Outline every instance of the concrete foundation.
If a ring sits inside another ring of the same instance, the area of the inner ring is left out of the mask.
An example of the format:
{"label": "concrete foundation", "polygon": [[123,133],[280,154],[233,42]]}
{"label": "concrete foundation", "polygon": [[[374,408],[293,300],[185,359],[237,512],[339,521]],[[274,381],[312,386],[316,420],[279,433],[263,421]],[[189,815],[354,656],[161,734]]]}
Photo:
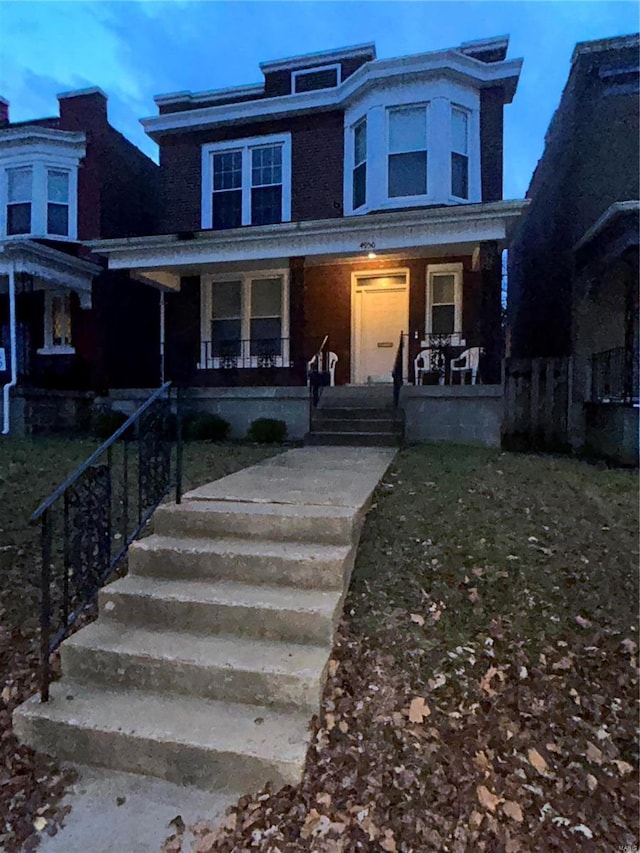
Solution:
{"label": "concrete foundation", "polygon": [[405,439],[408,443],[442,441],[491,447],[499,447],[503,408],[502,387],[498,385],[452,386],[406,386],[401,389],[399,405],[405,410]]}
{"label": "concrete foundation", "polygon": [[586,403],[585,407],[585,453],[589,455],[604,458],[621,465],[637,466],[639,462],[639,422],[640,408],[614,403]]}

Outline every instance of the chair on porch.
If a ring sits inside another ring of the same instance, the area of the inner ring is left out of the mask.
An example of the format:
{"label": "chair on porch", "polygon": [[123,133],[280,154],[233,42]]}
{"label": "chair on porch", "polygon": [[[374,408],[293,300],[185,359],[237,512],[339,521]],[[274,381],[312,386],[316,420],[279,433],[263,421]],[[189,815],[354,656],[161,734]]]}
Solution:
{"label": "chair on porch", "polygon": [[430,348],[428,348],[420,351],[414,359],[414,385],[421,385],[422,381],[423,375],[432,371],[432,352]]}
{"label": "chair on porch", "polygon": [[[338,359],[338,355],[334,352],[330,351],[326,353],[326,369],[329,374],[331,387],[335,386],[335,369]],[[317,353],[307,362],[307,387],[310,383],[310,375],[313,367],[317,359]]]}
{"label": "chair on porch", "polygon": [[468,372],[471,376],[471,384],[476,385],[480,358],[484,351],[481,347],[472,347],[461,353],[459,357],[451,360],[450,365],[450,381],[452,385],[454,373],[459,373],[461,385],[462,383],[464,374]]}

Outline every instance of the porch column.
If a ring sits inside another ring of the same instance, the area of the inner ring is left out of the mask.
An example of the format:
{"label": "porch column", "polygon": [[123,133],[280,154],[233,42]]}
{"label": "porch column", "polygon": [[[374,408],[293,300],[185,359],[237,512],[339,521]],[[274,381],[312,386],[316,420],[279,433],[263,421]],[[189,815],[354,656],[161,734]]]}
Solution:
{"label": "porch column", "polygon": [[628,251],[624,259],[627,267],[627,273],[625,279],[625,311],[624,316],[625,320],[624,339],[624,400],[630,403],[637,392],[639,382],[638,373],[638,359],[639,296],[638,291],[639,259],[637,249]]}
{"label": "porch column", "polygon": [[296,379],[302,385],[306,380],[306,361],[311,355],[305,351],[305,329],[306,325],[304,283],[304,274],[305,256],[290,257],[289,311],[290,360],[295,371]]}
{"label": "porch column", "polygon": [[481,284],[480,326],[482,345],[485,350],[485,354],[482,363],[483,368],[482,381],[486,384],[500,383],[501,373],[501,361],[503,354],[503,332],[501,318],[502,311],[501,302],[501,255],[496,241],[487,241],[480,244],[479,259]]}

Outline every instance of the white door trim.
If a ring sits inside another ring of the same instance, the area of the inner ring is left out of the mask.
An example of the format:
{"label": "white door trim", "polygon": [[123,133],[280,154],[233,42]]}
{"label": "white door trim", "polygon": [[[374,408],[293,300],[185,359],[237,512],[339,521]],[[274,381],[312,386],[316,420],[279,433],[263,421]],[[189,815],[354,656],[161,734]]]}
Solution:
{"label": "white door trim", "polygon": [[350,382],[355,385],[359,371],[359,364],[362,312],[361,298],[364,290],[378,289],[373,285],[359,285],[359,279],[382,278],[403,275],[405,279],[404,286],[400,285],[405,295],[406,305],[406,324],[403,330],[407,336],[405,343],[405,362],[403,366],[403,380],[407,381],[408,371],[408,348],[409,316],[410,269],[405,267],[395,267],[395,268],[355,270],[351,274],[351,373]]}

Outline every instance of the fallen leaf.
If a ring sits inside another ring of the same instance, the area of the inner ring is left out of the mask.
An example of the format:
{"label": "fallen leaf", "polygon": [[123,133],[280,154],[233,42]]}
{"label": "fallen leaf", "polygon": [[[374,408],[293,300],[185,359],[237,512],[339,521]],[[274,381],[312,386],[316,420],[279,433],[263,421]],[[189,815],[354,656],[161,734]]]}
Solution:
{"label": "fallen leaf", "polygon": [[343,720],[339,722],[339,729],[342,733],[346,733],[349,729],[349,727],[347,723]]}
{"label": "fallen leaf", "polygon": [[579,615],[575,618],[576,623],[581,627],[584,628],[588,628],[592,626],[592,625],[591,621]]}
{"label": "fallen leaf", "polygon": [[331,678],[335,677],[337,671],[339,667],[339,661],[334,659],[330,659],[328,666],[328,673]]}
{"label": "fallen leaf", "polygon": [[41,832],[45,828],[47,824],[47,820],[43,817],[40,816],[35,818],[33,822],[34,827],[37,832]]}
{"label": "fallen leaf", "polygon": [[327,731],[331,731],[335,725],[335,717],[333,713],[326,713],[325,718],[326,727]]}
{"label": "fallen leaf", "polygon": [[483,818],[482,814],[474,810],[471,814],[469,819],[469,823],[471,827],[475,828],[479,828],[482,822]]}
{"label": "fallen leaf", "polygon": [[633,766],[625,761],[619,760],[614,760],[613,762],[616,766],[620,774],[624,776],[632,772],[633,770]]}
{"label": "fallen leaf", "polygon": [[631,638],[627,638],[621,642],[622,646],[628,654],[633,655],[637,652],[637,645]]}
{"label": "fallen leaf", "polygon": [[523,815],[521,807],[517,802],[507,800],[502,805],[503,812],[509,817],[518,823],[522,823],[523,819]]}
{"label": "fallen leaf", "polygon": [[589,791],[592,792],[597,788],[598,782],[596,778],[591,774],[587,774],[587,783]]}
{"label": "fallen leaf", "polygon": [[409,720],[414,723],[422,723],[424,718],[430,716],[431,710],[422,697],[415,697],[411,703],[408,712]]}
{"label": "fallen leaf", "polygon": [[535,749],[529,749],[527,756],[530,763],[541,775],[545,775],[548,769],[548,764],[540,753]]}
{"label": "fallen leaf", "polygon": [[321,792],[316,795],[316,803],[330,806],[332,801],[331,795],[327,792]]}
{"label": "fallen leaf", "polygon": [[477,795],[480,805],[491,812],[494,812],[498,804],[502,803],[502,798],[494,794],[482,785],[477,787]]}
{"label": "fallen leaf", "polygon": [[419,625],[419,626],[423,626],[425,624],[425,620],[423,616],[419,614],[413,613],[410,616],[412,622],[413,622]]}
{"label": "fallen leaf", "polygon": [[392,830],[388,829],[384,831],[384,839],[380,843],[381,848],[388,853],[395,853],[397,847],[395,839]]}
{"label": "fallen leaf", "polygon": [[592,743],[588,741],[587,746],[586,756],[588,760],[600,765],[602,764],[603,754],[601,750]]}

